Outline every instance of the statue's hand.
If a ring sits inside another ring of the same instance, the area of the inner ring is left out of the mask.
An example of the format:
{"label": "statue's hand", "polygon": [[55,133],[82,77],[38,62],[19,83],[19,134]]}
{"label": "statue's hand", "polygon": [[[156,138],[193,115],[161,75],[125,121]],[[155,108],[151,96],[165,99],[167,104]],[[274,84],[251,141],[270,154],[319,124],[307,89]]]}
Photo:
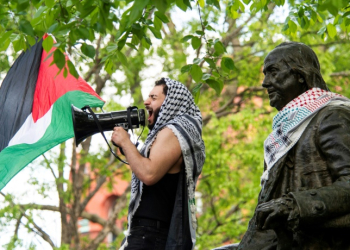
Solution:
{"label": "statue's hand", "polygon": [[284,197],[276,199],[261,204],[257,206],[256,213],[257,213],[256,220],[256,224],[259,229],[274,229],[286,227],[287,221],[289,214],[294,208],[294,203],[292,198]]}

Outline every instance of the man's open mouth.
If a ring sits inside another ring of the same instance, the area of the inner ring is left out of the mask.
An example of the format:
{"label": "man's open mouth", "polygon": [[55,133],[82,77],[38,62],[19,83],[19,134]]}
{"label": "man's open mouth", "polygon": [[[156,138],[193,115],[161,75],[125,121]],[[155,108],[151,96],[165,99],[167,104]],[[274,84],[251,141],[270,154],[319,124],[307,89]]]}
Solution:
{"label": "man's open mouth", "polygon": [[153,111],[149,110],[148,109],[149,118],[148,116],[148,121],[149,121],[153,114]]}

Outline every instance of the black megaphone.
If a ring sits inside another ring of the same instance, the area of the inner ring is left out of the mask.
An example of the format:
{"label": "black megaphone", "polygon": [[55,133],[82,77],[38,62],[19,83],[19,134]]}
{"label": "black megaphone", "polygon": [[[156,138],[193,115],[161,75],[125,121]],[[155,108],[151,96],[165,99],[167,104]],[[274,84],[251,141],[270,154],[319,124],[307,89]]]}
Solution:
{"label": "black megaphone", "polygon": [[[101,113],[95,114],[87,112],[85,107],[81,109],[78,108],[73,105],[71,105],[73,125],[75,137],[76,147],[84,140],[88,137],[96,133],[104,131],[111,131],[116,126],[122,127],[126,130],[130,129],[139,128],[139,125],[145,126],[145,113],[144,109],[133,109],[129,111],[120,111],[105,113]],[[97,119],[95,122],[94,114]],[[97,121],[99,124],[98,126]]]}

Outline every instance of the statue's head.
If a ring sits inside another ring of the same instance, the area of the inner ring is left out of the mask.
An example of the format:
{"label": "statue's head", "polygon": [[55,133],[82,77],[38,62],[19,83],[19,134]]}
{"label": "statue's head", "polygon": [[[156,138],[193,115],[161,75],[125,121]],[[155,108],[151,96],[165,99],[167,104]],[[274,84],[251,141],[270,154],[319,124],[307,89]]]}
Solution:
{"label": "statue's head", "polygon": [[295,98],[309,89],[316,87],[326,90],[328,89],[321,75],[319,62],[317,56],[311,48],[302,43],[292,42],[284,42],[271,51],[264,60],[264,67],[263,71],[265,76],[262,86],[267,89],[270,100],[270,105],[278,110],[280,110],[287,104]]}

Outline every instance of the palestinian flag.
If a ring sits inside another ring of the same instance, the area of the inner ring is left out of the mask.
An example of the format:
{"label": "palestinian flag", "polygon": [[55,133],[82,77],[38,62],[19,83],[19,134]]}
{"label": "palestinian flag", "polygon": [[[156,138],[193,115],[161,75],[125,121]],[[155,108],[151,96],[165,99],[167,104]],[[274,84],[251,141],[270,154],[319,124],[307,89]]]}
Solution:
{"label": "palestinian flag", "polygon": [[22,53],[12,66],[5,78],[0,87],[0,190],[21,170],[28,164],[36,158],[48,150],[70,138],[74,137],[71,109],[71,105],[81,108],[86,105],[93,107],[102,107],[105,103],[82,78],[77,79],[69,74],[65,79],[63,75],[63,70],[58,74],[59,70],[55,64],[50,66],[53,60],[53,56],[47,56],[55,50],[55,47],[47,54],[42,48],[42,39],[40,41],[24,53]]}

